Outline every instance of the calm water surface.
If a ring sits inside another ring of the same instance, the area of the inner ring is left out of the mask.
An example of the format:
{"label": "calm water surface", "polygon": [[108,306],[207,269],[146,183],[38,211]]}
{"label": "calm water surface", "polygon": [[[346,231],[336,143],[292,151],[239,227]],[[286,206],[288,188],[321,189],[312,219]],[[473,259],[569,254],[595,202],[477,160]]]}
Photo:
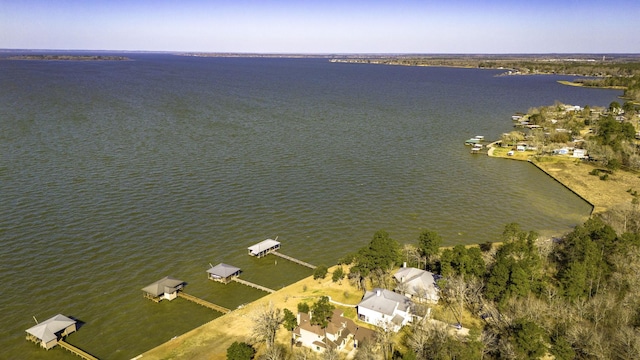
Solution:
{"label": "calm water surface", "polygon": [[341,256],[367,243],[375,231],[383,228],[401,243],[414,243],[422,229],[437,230],[449,245],[496,240],[505,224],[512,221],[547,234],[562,233],[586,219],[591,207],[529,164],[471,155],[462,142],[475,134],[494,138],[511,129],[510,114],[559,101],[570,104],[607,106],[621,91],[583,89],[558,85],[559,76],[496,77],[496,71],[338,64],[321,59],[277,59],[199,58],[152,54],[128,54],[134,61],[97,62],[0,61],[0,242],[0,268],[5,282],[0,303],[3,314],[0,359],[75,359],[61,348],[47,352],[24,340],[24,330],[33,325],[32,315],[43,320],[60,312],[86,322],[68,341],[103,359],[127,359],[219,316],[214,312],[182,300],[156,304],[142,298],[140,289],[167,274],[188,281],[186,291],[232,309],[264,294],[238,284],[216,285],[205,278],[208,264],[227,263],[243,268],[243,278],[277,289],[311,274],[310,270],[287,262],[247,257],[245,248],[268,237],[280,236],[283,252],[315,264],[334,264]]}

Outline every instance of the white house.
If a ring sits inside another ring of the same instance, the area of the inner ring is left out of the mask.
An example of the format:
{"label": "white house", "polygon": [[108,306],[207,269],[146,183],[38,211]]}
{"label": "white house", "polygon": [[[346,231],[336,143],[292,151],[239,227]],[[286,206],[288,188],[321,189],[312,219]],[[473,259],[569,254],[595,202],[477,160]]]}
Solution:
{"label": "white house", "polygon": [[572,156],[573,157],[583,159],[588,157],[587,153],[585,149],[574,149]]}
{"label": "white house", "polygon": [[394,331],[398,331],[403,326],[412,321],[412,311],[413,303],[408,297],[385,289],[376,288],[371,291],[367,291],[360,302],[357,306],[358,319],[365,322]]}
{"label": "white house", "polygon": [[423,270],[411,267],[403,267],[394,274],[397,284],[396,291],[397,291],[408,297],[435,303],[439,301],[439,289],[436,284],[434,274],[428,271]]}

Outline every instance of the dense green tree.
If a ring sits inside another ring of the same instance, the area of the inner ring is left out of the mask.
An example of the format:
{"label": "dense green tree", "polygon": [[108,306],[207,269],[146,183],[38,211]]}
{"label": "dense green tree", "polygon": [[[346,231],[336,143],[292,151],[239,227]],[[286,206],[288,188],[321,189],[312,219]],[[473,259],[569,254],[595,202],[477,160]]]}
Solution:
{"label": "dense green tree", "polygon": [[480,248],[476,247],[472,247],[468,248],[463,245],[457,245],[452,249],[445,249],[440,257],[439,268],[440,274],[444,276],[459,275],[463,277],[482,277],[486,270],[486,266]]}
{"label": "dense green tree", "polygon": [[497,260],[489,273],[486,284],[485,291],[485,295],[489,300],[500,301],[506,297],[511,274],[511,269],[513,261],[511,258],[502,256]]}
{"label": "dense green tree", "polygon": [[323,265],[319,265],[314,269],[313,276],[314,280],[320,279],[324,279],[326,276],[328,272],[328,270],[327,266]]}
{"label": "dense green tree", "polygon": [[587,272],[585,263],[578,261],[569,264],[567,269],[562,274],[560,279],[564,292],[564,296],[570,299],[576,299],[585,295],[587,290]]}
{"label": "dense green tree", "polygon": [[311,308],[312,314],[311,323],[313,324],[320,325],[323,329],[328,325],[328,321],[331,317],[335,308],[330,302],[328,296],[322,296],[318,301],[313,304]]}
{"label": "dense green tree", "polygon": [[511,330],[512,332],[511,339],[515,346],[517,352],[520,356],[520,358],[533,359],[538,359],[546,353],[546,345],[548,341],[546,332],[535,323],[531,321],[523,319],[519,319],[514,322]]}
{"label": "dense green tree", "polygon": [[352,273],[358,272],[363,277],[367,277],[371,271],[378,269],[387,270],[400,263],[401,259],[401,248],[398,242],[390,238],[389,234],[383,230],[379,230],[374,235],[368,246],[361,248],[356,257],[356,263],[351,269]]}
{"label": "dense green tree", "polygon": [[550,353],[554,356],[556,360],[570,360],[575,359],[576,354],[571,345],[564,337],[557,337],[559,338],[553,339],[552,344],[550,349]]}
{"label": "dense green tree", "polygon": [[310,310],[310,306],[305,302],[301,302],[297,304],[297,308],[298,312],[305,313],[307,313],[308,314]]}
{"label": "dense green tree", "polygon": [[297,325],[297,318],[295,314],[291,311],[289,309],[285,308],[283,311],[283,317],[282,324],[286,329],[290,331],[294,330]]}
{"label": "dense green tree", "polygon": [[613,257],[619,253],[617,236],[614,230],[599,219],[593,218],[576,228],[566,236],[558,251],[558,256],[560,265],[557,276],[563,286],[565,296],[571,299],[579,297],[595,295],[600,287],[605,285],[604,283],[613,270]]}
{"label": "dense green tree", "polygon": [[442,242],[442,238],[434,231],[428,230],[424,230],[420,235],[418,239],[418,248],[421,255],[427,259],[427,266],[431,267],[433,260],[439,253]]}
{"label": "dense green tree", "polygon": [[496,261],[487,276],[487,283],[484,294],[489,298],[498,302],[502,302],[513,296],[526,296],[529,292],[540,293],[544,287],[543,280],[542,262],[538,254],[535,242],[537,238],[537,233],[523,231],[518,224],[514,223],[505,226],[503,233],[504,244],[496,253]]}
{"label": "dense green tree", "polygon": [[334,271],[332,275],[332,280],[334,283],[337,282],[341,281],[344,277],[344,271],[342,267],[340,266],[334,270]]}
{"label": "dense green tree", "polygon": [[236,341],[227,348],[227,360],[251,360],[255,356],[256,350],[250,345],[244,342],[238,342]]}

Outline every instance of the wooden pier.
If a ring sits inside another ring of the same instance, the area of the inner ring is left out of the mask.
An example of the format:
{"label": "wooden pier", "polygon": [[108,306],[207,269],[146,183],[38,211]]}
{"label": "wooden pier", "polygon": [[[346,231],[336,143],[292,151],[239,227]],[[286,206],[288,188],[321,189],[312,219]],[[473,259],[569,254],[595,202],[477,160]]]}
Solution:
{"label": "wooden pier", "polygon": [[88,360],[97,360],[99,359],[86,352],[68,343],[62,339],[61,339],[56,343],[59,345],[63,348],[80,357],[83,359]]}
{"label": "wooden pier", "polygon": [[316,269],[316,266],[313,265],[303,261],[297,259],[287,255],[282,254],[277,251],[271,251],[270,253],[274,255],[278,256],[298,264],[312,269]]}
{"label": "wooden pier", "polygon": [[274,293],[276,291],[274,290],[266,287],[247,281],[237,278],[239,277],[235,277],[231,280],[241,284],[266,292],[270,293]]}
{"label": "wooden pier", "polygon": [[177,296],[197,304],[208,308],[219,312],[225,314],[226,314],[232,311],[231,310],[215,304],[209,302],[194,296],[183,292],[178,292]]}

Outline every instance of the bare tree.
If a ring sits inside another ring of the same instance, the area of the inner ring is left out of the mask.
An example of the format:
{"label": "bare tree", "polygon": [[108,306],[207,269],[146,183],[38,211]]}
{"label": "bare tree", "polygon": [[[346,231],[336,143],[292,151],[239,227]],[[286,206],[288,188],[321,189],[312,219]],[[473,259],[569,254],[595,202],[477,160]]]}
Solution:
{"label": "bare tree", "polygon": [[383,357],[376,352],[376,344],[369,340],[365,340],[360,342],[354,357],[354,360],[379,360]]}
{"label": "bare tree", "polygon": [[252,317],[253,323],[253,336],[259,341],[264,341],[268,350],[272,348],[275,342],[276,332],[283,320],[283,317],[279,308],[275,308],[272,302],[268,302],[270,303],[256,310]]}
{"label": "bare tree", "polygon": [[293,351],[293,358],[296,360],[316,360],[317,358],[316,354],[309,348],[304,346]]}
{"label": "bare tree", "polygon": [[616,359],[625,360],[629,360],[640,359],[640,332],[629,327],[623,327],[616,333],[614,345],[614,354]]}
{"label": "bare tree", "polygon": [[277,344],[267,348],[265,352],[260,358],[262,360],[284,360],[286,357],[286,350],[284,347],[280,346]]}
{"label": "bare tree", "polygon": [[340,358],[339,352],[337,350],[334,346],[328,346],[322,354],[322,359],[325,360],[339,360]]}
{"label": "bare tree", "polygon": [[406,339],[406,343],[410,350],[411,350],[415,353],[418,360],[426,360],[428,356],[430,349],[429,342],[430,344],[430,335],[429,331],[427,327],[428,321],[423,319],[422,321],[417,321],[413,323]]}
{"label": "bare tree", "polygon": [[375,336],[376,344],[380,345],[384,359],[388,360],[391,353],[392,353],[394,331],[393,333],[390,329],[390,324],[380,324],[376,327]]}

